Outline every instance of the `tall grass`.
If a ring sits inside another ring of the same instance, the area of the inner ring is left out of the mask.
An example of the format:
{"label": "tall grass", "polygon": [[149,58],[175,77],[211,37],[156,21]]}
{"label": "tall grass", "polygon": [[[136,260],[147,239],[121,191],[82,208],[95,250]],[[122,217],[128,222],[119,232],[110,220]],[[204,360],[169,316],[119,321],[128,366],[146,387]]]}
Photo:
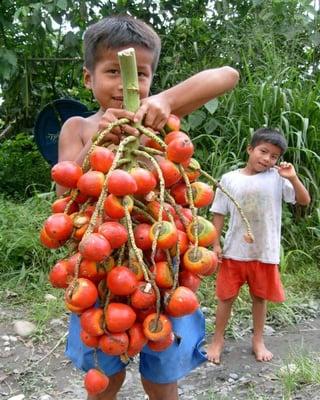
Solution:
{"label": "tall grass", "polygon": [[48,250],[42,246],[39,240],[39,234],[41,226],[50,213],[50,204],[52,197],[34,196],[23,203],[19,203],[0,197],[0,247],[1,257],[0,261],[1,287],[14,287],[19,283],[29,287],[39,288],[47,281],[47,274],[49,267],[56,261],[59,251]]}
{"label": "tall grass", "polygon": [[207,134],[203,125],[199,126],[192,134],[197,147],[196,153],[200,160],[203,160],[208,171],[216,176],[220,176],[221,171],[225,171],[232,166],[236,167],[246,159],[246,147],[253,131],[262,126],[268,126],[280,128],[288,140],[289,148],[284,158],[293,163],[312,193],[315,202],[319,197],[320,177],[320,137],[317,130],[320,125],[320,78],[315,82],[311,79],[303,83],[299,82],[292,88],[292,82],[280,86],[271,79],[250,84],[236,89],[221,101],[218,111],[212,116],[208,115],[205,121],[208,125],[208,119],[217,126],[211,134]]}

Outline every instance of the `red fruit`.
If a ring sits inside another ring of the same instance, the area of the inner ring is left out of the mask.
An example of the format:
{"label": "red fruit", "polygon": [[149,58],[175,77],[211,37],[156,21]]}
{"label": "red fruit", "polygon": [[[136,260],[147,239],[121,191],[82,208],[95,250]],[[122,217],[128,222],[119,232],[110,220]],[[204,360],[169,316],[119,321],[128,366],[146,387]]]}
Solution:
{"label": "red fruit", "polygon": [[110,217],[114,219],[119,219],[124,217],[125,215],[125,210],[124,206],[127,202],[129,212],[131,212],[133,208],[133,201],[131,197],[127,197],[124,199],[118,197],[112,194],[109,194],[106,199],[104,203],[104,210],[106,214]]}
{"label": "red fruit", "polygon": [[185,133],[181,131],[177,130],[178,131],[172,131],[166,135],[164,140],[167,145],[174,140],[178,138],[190,139],[189,138],[189,136]]}
{"label": "red fruit", "polygon": [[137,318],[136,317],[137,322],[139,322],[143,323],[143,322],[147,316],[151,314],[156,312],[156,306],[154,305],[146,309],[135,309],[136,314]]}
{"label": "red fruit", "polygon": [[98,233],[93,233],[82,239],[79,245],[79,252],[84,258],[92,261],[96,261],[100,262],[104,260],[110,256],[112,249],[108,241],[105,237]]}
{"label": "red fruit", "polygon": [[140,352],[147,342],[147,338],[145,336],[143,332],[143,327],[141,323],[137,322],[135,322],[131,328],[126,332],[128,332],[129,340],[129,345],[127,350],[127,354],[129,357],[133,357],[139,353],[141,353]]}
{"label": "red fruit", "polygon": [[153,148],[157,150],[163,151],[164,149],[160,144],[151,138],[150,138],[144,134],[140,136],[140,142],[142,146]]}
{"label": "red fruit", "polygon": [[94,150],[92,152],[89,156],[89,160],[92,170],[99,171],[104,173],[108,172],[111,166],[115,156],[113,152],[110,150],[104,147],[99,146],[95,146]]}
{"label": "red fruit", "polygon": [[188,288],[194,292],[195,292],[199,289],[201,282],[201,278],[198,277],[198,276],[187,270],[182,270],[179,274],[179,282],[180,286],[183,286]]}
{"label": "red fruit", "polygon": [[191,314],[199,308],[199,303],[197,297],[193,291],[188,288],[183,286],[179,286],[171,295],[168,303],[166,307],[166,312],[170,315],[174,317],[181,317],[186,315]]}
{"label": "red fruit", "polygon": [[201,174],[201,167],[199,163],[196,159],[192,158],[191,158],[190,162],[186,168],[185,171],[186,175],[187,175],[190,182],[194,182]]}
{"label": "red fruit", "polygon": [[[160,168],[162,172],[166,188],[170,187],[174,184],[178,182],[182,177],[179,170],[178,166],[171,161],[162,157],[158,156],[156,156],[157,161]],[[153,172],[154,173],[157,178],[158,174],[154,169]]]}
{"label": "red fruit", "polygon": [[86,346],[91,347],[98,348],[99,342],[99,337],[97,336],[93,336],[83,330],[81,330],[80,335],[80,337],[82,341]]}
{"label": "red fruit", "polygon": [[[158,220],[159,218],[160,203],[159,202],[154,200],[149,202],[148,201],[147,208],[148,211],[154,219]],[[169,221],[170,220],[168,214],[168,213],[172,215],[173,216],[175,216],[175,211],[173,207],[168,203],[165,202],[164,204],[162,216],[162,220],[167,221]]]}
{"label": "red fruit", "polygon": [[138,286],[131,296],[131,304],[134,308],[141,309],[145,309],[150,307],[156,303],[156,295],[154,290],[150,283],[142,282],[138,282]]}
{"label": "red fruit", "polygon": [[74,276],[69,273],[69,262],[66,260],[62,260],[58,262],[57,262],[52,268],[49,274],[49,280],[52,286],[56,288],[67,288]]}
{"label": "red fruit", "polygon": [[40,233],[40,242],[46,247],[51,249],[55,249],[60,247],[63,245],[63,241],[60,242],[49,237],[44,228],[45,227],[43,227]]}
{"label": "red fruit", "polygon": [[129,172],[120,169],[116,169],[112,171],[108,178],[107,187],[108,187],[108,191],[116,196],[123,196],[133,194],[137,191],[137,185],[135,180]]}
{"label": "red fruit", "polygon": [[108,331],[113,332],[111,333],[123,332],[130,328],[134,323],[136,319],[136,314],[133,309],[129,306],[125,304],[119,303],[113,302],[115,303],[109,303],[105,312],[105,318],[106,324]]}
{"label": "red fruit", "polygon": [[205,276],[209,276],[216,272],[218,265],[218,259],[217,255],[214,251],[210,251],[211,259],[212,262],[211,263],[206,270],[202,272],[202,275]]}
{"label": "red fruit", "polygon": [[81,177],[78,182],[77,186],[80,191],[84,194],[91,197],[99,197],[101,193],[103,186],[105,177],[103,173],[98,171],[89,171],[84,174]]}
{"label": "red fruit", "polygon": [[88,196],[85,195],[79,192],[78,193],[75,199],[75,201],[76,203],[81,204],[85,203],[88,199]]}
{"label": "red fruit", "polygon": [[194,205],[198,208],[205,207],[212,204],[214,196],[214,192],[212,188],[208,185],[205,183],[201,182],[197,181],[199,182],[193,182],[191,185],[193,197]]}
{"label": "red fruit", "polygon": [[178,235],[176,227],[173,223],[167,221],[163,221],[160,223],[154,223],[151,228],[150,233],[150,237],[151,241],[153,241],[157,230],[159,229],[159,233],[157,241],[157,246],[161,249],[168,249],[175,245],[176,244],[178,239]]}
{"label": "red fruit", "polygon": [[87,279],[83,278],[79,278],[75,280],[77,281],[73,281],[66,290],[65,295],[65,300],[73,306],[78,307],[76,308],[86,309],[94,305],[98,297],[98,292],[96,287],[94,283]]}
{"label": "red fruit", "polygon": [[171,269],[168,263],[169,262],[164,261],[162,262],[158,262],[156,263],[154,268],[152,268],[152,271],[155,275],[155,281],[159,288],[171,288],[173,285],[173,278]]}
{"label": "red fruit", "polygon": [[51,176],[54,181],[60,185],[69,188],[76,188],[78,180],[82,176],[83,172],[81,167],[77,163],[73,161],[63,161],[54,165],[51,171]]}
{"label": "red fruit", "polygon": [[195,247],[190,247],[183,256],[183,265],[185,269],[195,274],[205,275],[207,271],[211,270],[213,268],[213,264],[215,264],[215,259],[212,255],[213,252],[204,247],[199,246],[195,252]]}
{"label": "red fruit", "polygon": [[185,183],[180,182],[172,186],[171,190],[170,188],[170,193],[173,197],[175,200],[177,204],[184,206],[188,204],[187,187]]}
{"label": "red fruit", "polygon": [[50,238],[58,241],[62,241],[67,240],[70,236],[72,232],[73,228],[73,223],[71,218],[69,215],[62,213],[57,213],[52,215],[46,220],[44,224],[44,228],[46,233]]}
{"label": "red fruit", "polygon": [[104,374],[100,371],[96,369],[90,369],[86,374],[84,380],[84,385],[89,394],[92,396],[98,395],[106,390],[109,384],[109,378]]}
{"label": "red fruit", "polygon": [[[66,197],[55,200],[53,204],[52,202],[51,209],[54,214],[55,213],[63,213],[71,198],[71,196],[66,196]],[[71,214],[78,211],[79,208],[77,203],[75,202],[73,202],[70,207],[68,213],[69,214]]]}
{"label": "red fruit", "polygon": [[134,229],[134,236],[137,247],[143,250],[146,250],[151,249],[152,245],[152,241],[150,238],[150,233],[151,225],[144,223],[140,224],[138,224]]}
{"label": "red fruit", "polygon": [[107,278],[107,286],[113,294],[122,296],[126,296],[132,294],[136,289],[138,285],[138,281],[135,274],[128,267],[122,266],[116,266],[108,273]]}
{"label": "red fruit", "polygon": [[99,267],[96,261],[92,261],[85,259],[83,259],[80,264],[79,269],[79,277],[85,278],[90,280],[94,282],[98,282],[103,276],[101,277],[99,272],[100,266]]}
{"label": "red fruit", "polygon": [[174,340],[175,337],[173,332],[172,331],[169,335],[161,340],[155,341],[148,341],[147,346],[153,351],[158,352],[163,351],[170,347],[173,344]]}
{"label": "red fruit", "polygon": [[80,320],[81,328],[86,332],[92,336],[100,336],[104,334],[104,326],[103,328],[104,316],[103,310],[102,308],[98,308],[92,307],[82,313]]}
{"label": "red fruit", "polygon": [[[189,241],[187,235],[184,231],[178,230],[177,229],[178,235],[178,243],[176,244],[179,244],[179,252],[180,256],[184,254],[187,250],[189,246]],[[175,245],[170,251],[171,256],[175,256],[177,254],[177,250]]]}
{"label": "red fruit", "polygon": [[143,330],[146,337],[150,340],[155,341],[162,340],[171,334],[172,330],[172,326],[171,322],[168,317],[161,313],[158,320],[157,313],[149,314],[145,319],[143,323]]}
{"label": "red fruit", "polygon": [[119,332],[121,333],[108,333],[102,336],[101,337],[99,341],[99,348],[106,354],[115,356],[120,355],[126,352],[128,348],[129,344],[129,339],[127,333],[123,332]]}
{"label": "red fruit", "polygon": [[196,237],[195,235],[196,231],[196,227],[197,225],[198,242],[199,246],[206,247],[212,245],[216,238],[218,234],[216,229],[212,223],[203,217],[197,216],[197,221],[193,221],[188,225],[187,229],[187,233],[189,240],[193,243],[195,243]]}
{"label": "red fruit", "polygon": [[173,114],[170,114],[167,120],[165,127],[166,132],[175,131],[179,131],[181,123],[180,122],[180,118],[177,116]]}
{"label": "red fruit", "polygon": [[167,158],[172,161],[178,163],[182,163],[186,161],[191,158],[194,152],[194,147],[190,139],[181,137],[176,139],[175,139],[170,142],[167,147]]}
{"label": "red fruit", "polygon": [[111,246],[113,249],[121,247],[123,244],[127,242],[128,238],[128,234],[127,230],[123,225],[118,222],[114,221],[109,221],[104,223],[99,227],[98,232],[99,233],[103,235],[109,242]]}
{"label": "red fruit", "polygon": [[136,194],[140,195],[144,195],[148,193],[153,190],[156,186],[157,185],[157,181],[154,175],[149,171],[144,168],[137,167],[130,170],[131,175],[134,179],[137,185],[137,189],[135,193]]}

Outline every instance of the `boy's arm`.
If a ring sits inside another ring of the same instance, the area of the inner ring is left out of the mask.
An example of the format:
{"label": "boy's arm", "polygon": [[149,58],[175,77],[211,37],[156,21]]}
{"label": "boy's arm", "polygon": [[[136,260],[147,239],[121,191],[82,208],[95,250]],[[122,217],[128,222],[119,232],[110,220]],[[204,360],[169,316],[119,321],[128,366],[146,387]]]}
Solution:
{"label": "boy's arm", "polygon": [[291,163],[283,162],[278,166],[276,166],[276,168],[281,176],[289,180],[291,183],[294,189],[296,202],[301,205],[307,206],[310,203],[311,199],[309,193],[303,184],[298,177],[294,167]]}
{"label": "boy's arm", "polygon": [[222,251],[220,241],[222,231],[224,224],[224,215],[216,213],[214,213],[213,218],[213,223],[217,231],[217,237],[213,244],[214,250],[220,260],[222,257]]}
{"label": "boy's arm", "polygon": [[134,122],[141,121],[146,114],[145,125],[161,129],[165,123],[167,116],[171,113],[181,117],[187,115],[200,107],[209,101],[221,95],[235,87],[239,79],[239,75],[237,71],[230,67],[226,66],[220,68],[204,70],[196,74],[173,87],[162,92],[157,95],[152,96],[142,101],[142,105],[136,114]]}

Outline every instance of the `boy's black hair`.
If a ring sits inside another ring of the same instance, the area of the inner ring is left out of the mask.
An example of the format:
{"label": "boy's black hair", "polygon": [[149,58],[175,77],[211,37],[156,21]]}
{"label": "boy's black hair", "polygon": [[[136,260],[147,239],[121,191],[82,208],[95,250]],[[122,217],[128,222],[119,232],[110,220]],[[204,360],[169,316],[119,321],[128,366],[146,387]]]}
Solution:
{"label": "boy's black hair", "polygon": [[279,130],[271,128],[260,128],[255,131],[251,139],[250,145],[254,148],[255,147],[260,144],[264,142],[270,143],[280,148],[281,150],[281,154],[285,153],[287,149],[288,145],[286,140],[282,133]]}
{"label": "boy's black hair", "polygon": [[95,65],[100,59],[102,50],[115,49],[126,47],[135,46],[144,48],[152,52],[154,56],[152,66],[152,72],[154,73],[157,67],[161,49],[161,40],[153,28],[141,20],[135,18],[128,15],[118,15],[105,18],[90,26],[86,31],[84,35],[84,65],[89,71],[93,71]]}

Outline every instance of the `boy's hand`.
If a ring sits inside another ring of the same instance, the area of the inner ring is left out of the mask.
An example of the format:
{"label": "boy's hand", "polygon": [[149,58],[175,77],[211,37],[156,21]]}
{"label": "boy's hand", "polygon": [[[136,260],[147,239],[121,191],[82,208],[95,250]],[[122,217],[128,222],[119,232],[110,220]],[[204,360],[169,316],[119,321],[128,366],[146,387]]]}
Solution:
{"label": "boy's hand", "polygon": [[213,248],[218,258],[218,262],[220,263],[222,259],[223,253],[222,254],[222,249],[220,245],[221,244],[216,243],[218,244],[214,244]]}
{"label": "boy's hand", "polygon": [[[120,109],[116,109],[109,108],[105,112],[101,118],[98,128],[100,130],[106,129],[109,123],[115,122],[117,120],[122,118],[126,118],[133,121],[134,117],[134,113],[124,110]],[[128,135],[139,136],[139,131],[135,128],[129,125],[122,125],[121,127],[117,127],[113,128],[111,132],[105,135],[105,141],[111,141],[115,144],[119,144],[122,135],[125,131]]]}
{"label": "boy's hand", "polygon": [[279,175],[289,180],[296,177],[297,175],[294,167],[291,163],[285,162],[281,162],[279,166],[275,166],[275,167],[278,171]]}
{"label": "boy's hand", "polygon": [[168,102],[165,97],[160,94],[151,96],[142,100],[141,105],[134,117],[134,122],[143,122],[144,125],[153,129],[157,131],[163,128],[167,121],[171,111],[170,106]]}

